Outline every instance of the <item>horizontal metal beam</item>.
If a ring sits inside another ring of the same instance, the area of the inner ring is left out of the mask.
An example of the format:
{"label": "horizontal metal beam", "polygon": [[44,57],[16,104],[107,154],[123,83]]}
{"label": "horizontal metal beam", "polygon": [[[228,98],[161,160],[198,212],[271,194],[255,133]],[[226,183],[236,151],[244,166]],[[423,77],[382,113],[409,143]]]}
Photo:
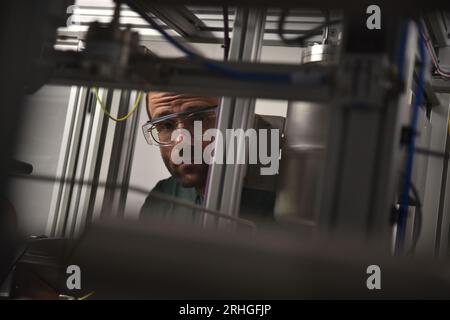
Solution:
{"label": "horizontal metal beam", "polygon": [[[71,40],[75,41],[80,40],[85,40],[87,31],[80,31],[58,30],[58,41],[63,42],[67,40]],[[223,44],[223,37],[212,37],[208,36],[208,31],[199,31],[198,36],[188,39],[192,43]],[[295,47],[299,47],[299,44],[294,43],[290,44],[287,44],[280,40],[272,39],[264,39],[262,43],[264,47],[265,46],[272,46]],[[165,41],[163,37],[159,35],[142,35],[141,33],[140,37],[141,41]],[[316,36],[311,38],[311,40],[305,42],[308,43],[319,42],[319,37],[321,40],[321,36]],[[304,32],[291,32],[287,33],[288,36],[299,35],[304,35],[306,31]],[[270,35],[270,33],[275,34],[274,30],[266,30],[265,33]],[[176,40],[180,40],[183,38],[180,36],[173,36]]]}
{"label": "horizontal metal beam", "polygon": [[271,99],[314,101],[329,101],[332,97],[334,87],[331,81],[334,77],[335,68],[329,66],[287,65],[252,63],[225,62],[215,61],[217,69],[231,71],[236,74],[247,73],[269,75],[292,75],[293,79],[291,83],[262,80],[249,80],[244,77],[230,76],[221,71],[216,71],[206,68],[203,63],[185,59],[166,59],[151,57],[146,57],[135,63],[132,68],[123,72],[126,76],[118,79],[106,74],[102,75],[88,68],[81,68],[82,53],[73,53],[61,52],[59,59],[60,63],[55,67],[50,82],[57,84],[72,85],[94,86],[142,90],[147,91],[153,90],[179,92],[186,92],[194,94],[204,94],[222,96],[249,97],[257,97]]}

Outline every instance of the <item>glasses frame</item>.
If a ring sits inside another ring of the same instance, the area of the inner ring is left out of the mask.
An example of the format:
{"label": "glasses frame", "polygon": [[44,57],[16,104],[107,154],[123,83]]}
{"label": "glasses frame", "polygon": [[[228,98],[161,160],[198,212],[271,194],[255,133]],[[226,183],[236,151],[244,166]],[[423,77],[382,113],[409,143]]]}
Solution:
{"label": "glasses frame", "polygon": [[178,118],[182,116],[187,117],[209,112],[216,111],[218,106],[217,105],[213,106],[207,107],[194,111],[192,110],[166,115],[158,118],[154,120],[150,120],[145,123],[142,127],[143,134],[146,141],[149,145],[166,146],[171,146],[175,144],[171,142],[169,143],[161,143],[156,140],[151,132],[157,124],[170,119]]}

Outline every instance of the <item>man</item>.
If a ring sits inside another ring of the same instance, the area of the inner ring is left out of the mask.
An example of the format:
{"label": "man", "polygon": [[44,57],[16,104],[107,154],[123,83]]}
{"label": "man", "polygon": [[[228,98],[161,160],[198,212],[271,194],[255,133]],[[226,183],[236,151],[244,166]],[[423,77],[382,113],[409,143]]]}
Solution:
{"label": "man", "polygon": [[[202,159],[202,163],[194,163],[194,145],[192,142],[191,163],[176,164],[171,156],[173,150],[179,142],[176,135],[172,135],[176,129],[187,129],[193,137],[193,126],[196,121],[201,121],[203,132],[216,126],[216,115],[219,99],[215,97],[200,96],[162,92],[152,92],[147,94],[146,104],[149,121],[143,127],[144,134],[148,143],[159,146],[163,160],[172,177],[158,182],[152,192],[156,191],[176,197],[199,205],[203,204],[209,166]],[[140,214],[141,218],[158,218],[194,223],[199,223],[201,218],[194,210],[154,198],[150,195],[145,201]],[[242,195],[241,208],[241,217],[248,218],[271,219],[273,215],[274,194],[270,192],[260,191],[244,188]],[[203,149],[212,142],[203,140],[202,145]]]}

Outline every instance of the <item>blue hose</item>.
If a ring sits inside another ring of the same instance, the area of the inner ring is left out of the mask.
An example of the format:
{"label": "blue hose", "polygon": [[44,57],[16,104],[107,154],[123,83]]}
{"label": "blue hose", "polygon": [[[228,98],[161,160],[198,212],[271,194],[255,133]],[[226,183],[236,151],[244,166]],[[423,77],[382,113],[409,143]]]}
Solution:
{"label": "blue hose", "polygon": [[421,59],[421,64],[418,77],[417,88],[413,108],[410,127],[411,131],[410,142],[408,145],[404,181],[403,190],[401,195],[400,212],[397,227],[396,248],[396,252],[399,253],[403,251],[406,227],[409,199],[409,191],[411,186],[413,167],[413,163],[416,144],[416,137],[417,125],[419,117],[420,106],[422,105],[424,93],[425,67],[426,58],[425,53],[425,45],[420,24],[417,22],[419,37],[419,51]]}

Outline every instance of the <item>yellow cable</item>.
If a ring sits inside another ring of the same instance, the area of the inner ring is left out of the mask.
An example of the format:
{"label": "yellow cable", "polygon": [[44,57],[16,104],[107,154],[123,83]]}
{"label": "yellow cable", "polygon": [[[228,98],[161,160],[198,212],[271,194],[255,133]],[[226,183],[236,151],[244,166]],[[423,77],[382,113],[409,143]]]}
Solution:
{"label": "yellow cable", "polygon": [[98,88],[95,87],[94,90],[96,98],[101,107],[104,112],[110,119],[114,121],[119,122],[126,120],[135,112],[139,105],[142,96],[142,92],[141,90],[138,94],[138,96],[134,104],[132,109],[131,109],[130,113],[125,116],[120,118],[116,118],[111,115],[106,108],[101,100],[99,96]]}
{"label": "yellow cable", "polygon": [[80,300],[85,300],[95,293],[95,291],[93,291],[91,292],[86,295],[79,298],[77,299]]}

